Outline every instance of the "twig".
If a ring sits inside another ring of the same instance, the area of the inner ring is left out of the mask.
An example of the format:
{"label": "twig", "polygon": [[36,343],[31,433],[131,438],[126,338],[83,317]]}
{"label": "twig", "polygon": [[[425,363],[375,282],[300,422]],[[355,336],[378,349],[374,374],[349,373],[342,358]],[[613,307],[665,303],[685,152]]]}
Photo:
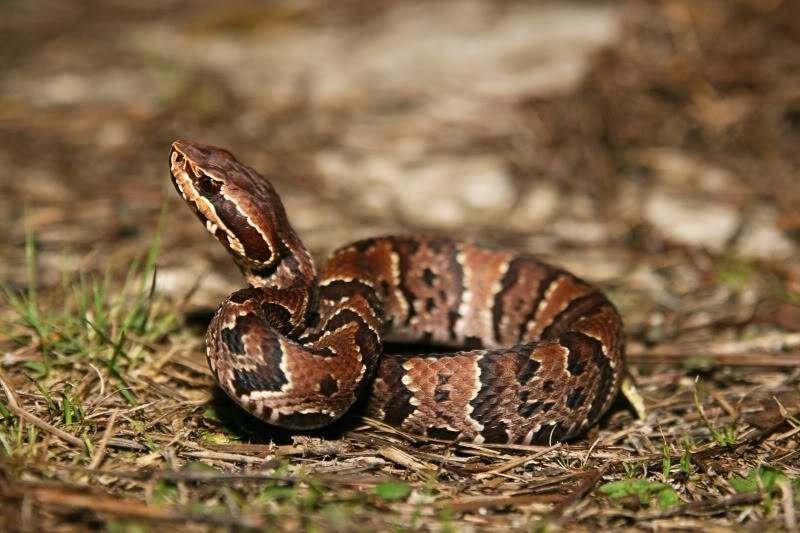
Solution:
{"label": "twig", "polygon": [[797,521],[794,504],[795,496],[794,498],[792,484],[788,479],[784,478],[775,483],[781,490],[781,500],[784,513],[784,520],[787,531],[797,531]]}
{"label": "twig", "polygon": [[608,464],[601,468],[591,471],[581,483],[576,490],[572,492],[569,496],[559,503],[549,514],[545,519],[550,522],[557,521],[562,519],[570,508],[576,504],[592,490],[609,468]]}
{"label": "twig", "polygon": [[558,494],[548,493],[534,493],[530,494],[521,494],[510,496],[484,496],[452,502],[443,502],[442,507],[443,508],[453,512],[470,512],[485,508],[494,508],[514,506],[522,506],[537,503],[550,504],[561,500],[564,498]]}
{"label": "twig", "polygon": [[4,372],[0,369],[0,382],[6,394],[9,409],[14,415],[27,421],[37,427],[77,447],[85,447],[84,442],[79,438],[51,425],[35,415],[26,410],[19,405],[15,390],[11,385],[11,381]]}
{"label": "twig", "polygon": [[146,451],[149,449],[144,445],[133,440],[115,437],[113,437],[108,440],[107,445],[116,448],[126,449],[138,451]]}
{"label": "twig", "polygon": [[114,425],[118,414],[118,410],[114,410],[111,414],[100,442],[92,460],[89,466],[89,470],[96,470],[102,464],[109,441],[111,437]]}
{"label": "twig", "polygon": [[237,454],[208,451],[182,451],[179,455],[200,459],[207,459],[227,461],[237,462],[249,464],[272,464],[276,460],[273,458],[267,458],[248,456]]}
{"label": "twig", "polygon": [[377,454],[394,463],[400,465],[417,472],[424,476],[436,471],[436,466],[429,463],[421,462],[409,454],[395,447],[389,446],[378,448]]}
{"label": "twig", "polygon": [[97,367],[90,363],[89,362],[89,366],[94,370],[98,377],[100,383],[100,387],[99,396],[102,397],[105,395],[105,380],[102,373],[101,373]]}
{"label": "twig", "polygon": [[538,458],[556,449],[561,447],[561,443],[557,443],[548,448],[528,456],[520,457],[506,462],[497,467],[491,469],[481,473],[476,474],[475,478],[479,480],[488,478],[511,469],[517,466]]}

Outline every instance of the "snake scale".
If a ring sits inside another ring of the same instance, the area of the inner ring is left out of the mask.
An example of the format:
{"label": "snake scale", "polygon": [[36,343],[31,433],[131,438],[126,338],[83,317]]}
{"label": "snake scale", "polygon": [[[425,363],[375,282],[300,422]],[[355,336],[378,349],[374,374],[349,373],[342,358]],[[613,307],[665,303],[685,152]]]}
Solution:
{"label": "snake scale", "polygon": [[[362,396],[366,414],[408,432],[440,439],[495,443],[551,442],[576,436],[596,422],[608,408],[619,388],[624,362],[623,326],[619,313],[602,292],[568,272],[515,252],[447,239],[422,236],[387,236],[357,241],[334,252],[317,276],[314,262],[290,224],[281,200],[270,182],[224,149],[181,140],[172,143],[170,163],[173,184],[211,234],[231,253],[250,286],[230,294],[214,315],[206,335],[208,363],[220,387],[245,410],[272,425],[294,429],[320,428],[339,418]],[[438,354],[410,355],[383,354],[383,344],[390,341],[443,347]]]}

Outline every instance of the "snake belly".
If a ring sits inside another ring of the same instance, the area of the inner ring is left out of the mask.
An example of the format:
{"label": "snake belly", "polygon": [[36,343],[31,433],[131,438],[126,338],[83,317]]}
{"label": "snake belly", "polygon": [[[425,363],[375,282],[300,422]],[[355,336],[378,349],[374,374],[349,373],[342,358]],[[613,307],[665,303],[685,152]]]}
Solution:
{"label": "snake belly", "polygon": [[[206,336],[208,362],[218,384],[241,407],[270,424],[291,429],[319,428],[337,420],[363,397],[367,415],[412,433],[440,439],[497,443],[553,442],[576,436],[601,418],[618,392],[624,365],[623,320],[603,292],[568,272],[513,251],[421,235],[377,237],[352,243],[331,254],[318,276],[314,262],[290,224],[280,198],[269,181],[223,149],[182,140],[172,144],[170,163],[173,184],[207,229],[229,251],[250,285],[227,297],[213,317]],[[388,341],[446,347],[447,353],[412,355],[383,354],[383,344]]]}

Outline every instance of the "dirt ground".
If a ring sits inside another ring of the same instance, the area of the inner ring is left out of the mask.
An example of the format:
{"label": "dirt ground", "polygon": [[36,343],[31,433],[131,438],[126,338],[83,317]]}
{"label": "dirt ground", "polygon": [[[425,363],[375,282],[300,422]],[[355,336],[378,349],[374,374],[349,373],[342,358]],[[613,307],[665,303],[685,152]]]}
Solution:
{"label": "dirt ground", "polygon": [[[378,531],[599,530],[797,530],[800,517],[800,3],[787,0],[492,2],[242,1],[10,0],[0,20],[0,317],[0,530],[249,530]],[[169,144],[179,137],[225,146],[274,181],[300,234],[318,260],[345,242],[376,234],[421,231],[513,247],[569,269],[605,289],[625,318],[632,393],[618,400],[600,425],[578,440],[544,446],[454,444],[413,437],[353,415],[325,432],[279,432],[241,413],[216,389],[205,362],[202,334],[218,302],[244,283],[224,250],[210,239],[172,189],[166,164]]]}

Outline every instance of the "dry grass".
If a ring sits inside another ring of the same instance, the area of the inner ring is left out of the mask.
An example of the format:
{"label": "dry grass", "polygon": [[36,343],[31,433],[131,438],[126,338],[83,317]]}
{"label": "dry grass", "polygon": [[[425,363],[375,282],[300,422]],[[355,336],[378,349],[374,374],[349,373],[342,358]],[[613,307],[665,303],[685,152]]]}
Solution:
{"label": "dry grass", "polygon": [[[574,442],[540,446],[454,444],[415,437],[354,416],[321,433],[282,433],[243,414],[215,388],[202,356],[202,333],[218,294],[197,294],[211,270],[229,268],[222,252],[194,239],[202,234],[183,207],[162,211],[165,177],[155,185],[150,175],[164,176],[164,141],[146,134],[163,126],[169,136],[180,122],[200,131],[221,125],[231,146],[256,142],[221,120],[241,102],[223,87],[203,87],[225,104],[187,112],[176,97],[152,115],[134,108],[125,114],[134,139],[124,147],[86,157],[74,135],[109,109],[63,109],[45,119],[32,107],[33,125],[0,123],[0,136],[12,146],[5,167],[18,169],[21,179],[0,183],[7,210],[29,225],[8,224],[10,239],[2,244],[4,297],[0,301],[0,530],[260,530],[592,530],[615,528],[725,531],[739,529],[794,530],[800,521],[800,264],[797,257],[753,259],[728,246],[713,251],[672,241],[619,207],[632,186],[661,188],[670,180],[654,160],[652,147],[668,147],[688,160],[727,169],[737,186],[714,193],[745,214],[757,200],[777,210],[780,228],[797,243],[799,223],[797,50],[800,45],[800,9],[788,1],[685,2],[628,2],[621,39],[598,56],[581,85],[572,92],[518,101],[516,128],[500,136],[463,133],[502,155],[524,190],[532,177],[549,180],[568,198],[589,194],[599,224],[624,229],[609,241],[580,244],[551,238],[547,258],[582,264],[582,275],[597,278],[619,306],[627,323],[630,371],[646,411],[641,418],[622,396],[599,426]],[[282,185],[335,207],[352,226],[370,226],[376,218],[348,212],[350,200],[330,193],[307,167],[310,154],[336,143],[338,129],[347,127],[349,110],[315,110],[302,101],[272,111],[267,146],[276,155],[261,163],[284,176]],[[526,247],[531,243],[501,220],[477,237]],[[332,16],[345,20],[378,16],[362,3],[352,2]],[[614,258],[612,275],[592,274],[597,256]],[[691,178],[678,186],[686,196],[709,193]],[[205,258],[204,277],[181,268]],[[177,272],[192,280],[170,290]],[[126,177],[125,186],[106,183],[108,175]],[[52,33],[54,21],[31,28]],[[87,31],[103,31],[101,16]],[[13,115],[0,100],[0,114]]]}

